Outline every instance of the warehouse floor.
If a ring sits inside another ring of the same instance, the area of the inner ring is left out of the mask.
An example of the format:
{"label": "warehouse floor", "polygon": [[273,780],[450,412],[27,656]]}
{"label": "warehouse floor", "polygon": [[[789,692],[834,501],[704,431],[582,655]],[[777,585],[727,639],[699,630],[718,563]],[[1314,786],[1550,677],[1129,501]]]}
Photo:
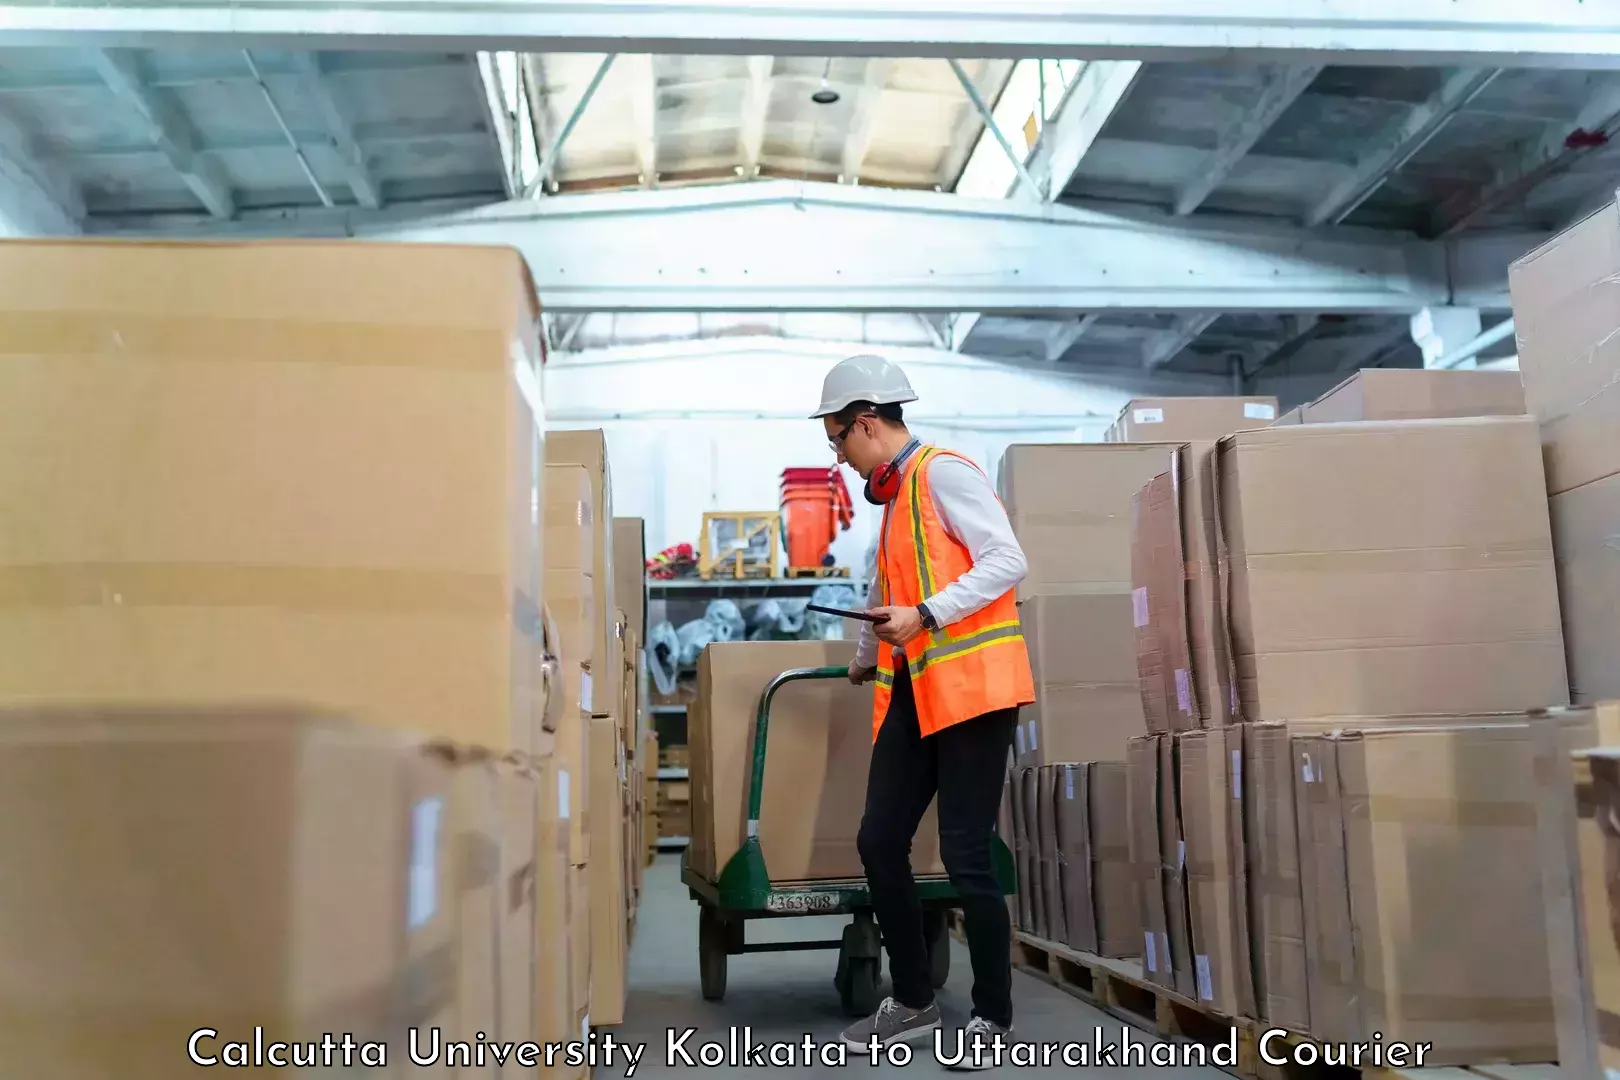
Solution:
{"label": "warehouse floor", "polygon": [[[698,987],[696,906],[679,880],[679,856],[663,854],[647,872],[631,959],[627,1022],[612,1031],[616,1040],[646,1045],[632,1079],[664,1077],[688,1070],[684,1062],[667,1063],[668,1030],[699,1029],[683,1044],[695,1059],[701,1042],[728,1039],[730,1028],[748,1026],[755,1042],[802,1041],[808,1032],[818,1042],[835,1040],[844,1024],[831,980],[836,954],[830,951],[756,954],[730,958],[726,1000],[717,1004],[703,1001]],[[1091,1041],[1098,1026],[1112,1042],[1120,1041],[1120,1021],[1033,977],[1015,972],[1016,1039],[1034,1042]],[[1164,1080],[1228,1080],[1227,1075],[1214,1067],[1163,1068],[1150,1065],[1072,1069],[1055,1060],[1050,1066],[1017,1067],[1009,1063],[994,1071],[1028,1077],[1104,1073],[1122,1080]],[[750,924],[750,940],[829,939],[837,936],[845,919],[808,918]],[[952,975],[941,999],[947,1025],[960,1024],[969,1016],[971,979],[966,947],[953,942]],[[929,1045],[922,1045],[905,1074],[944,1074]],[[850,1055],[848,1064],[862,1069],[861,1075],[894,1074],[903,1070],[890,1064],[872,1071],[863,1055]],[[596,1077],[625,1077],[627,1068],[617,1057],[611,1067],[597,1067]],[[798,1075],[834,1076],[840,1069],[819,1065],[792,1069]],[[743,1074],[748,1068],[723,1066],[713,1072]],[[1150,1041],[1150,1037],[1132,1028],[1135,1041]]]}

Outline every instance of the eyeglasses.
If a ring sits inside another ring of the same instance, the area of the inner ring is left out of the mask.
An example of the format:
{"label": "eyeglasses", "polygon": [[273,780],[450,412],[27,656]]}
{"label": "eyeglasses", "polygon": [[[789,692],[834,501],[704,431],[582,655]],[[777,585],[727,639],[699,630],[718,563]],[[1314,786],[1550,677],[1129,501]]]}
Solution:
{"label": "eyeglasses", "polygon": [[861,413],[834,436],[829,441],[829,447],[836,454],[842,454],[844,443],[862,418],[869,415],[878,415],[875,413]]}

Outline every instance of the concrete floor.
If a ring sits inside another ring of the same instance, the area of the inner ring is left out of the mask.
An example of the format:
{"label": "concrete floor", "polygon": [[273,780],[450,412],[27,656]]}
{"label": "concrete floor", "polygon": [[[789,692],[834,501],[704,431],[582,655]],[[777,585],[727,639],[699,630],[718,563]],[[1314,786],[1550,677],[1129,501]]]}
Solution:
{"label": "concrete floor", "polygon": [[[697,908],[678,878],[678,855],[662,855],[647,873],[630,964],[627,1022],[612,1031],[616,1040],[646,1046],[631,1080],[655,1080],[689,1070],[683,1061],[667,1062],[668,1030],[698,1029],[684,1044],[695,1060],[701,1042],[728,1039],[731,1028],[749,1027],[755,1042],[835,1041],[845,1024],[832,983],[836,953],[829,951],[754,954],[730,958],[726,1000],[715,1004],[703,1001],[698,987]],[[1015,971],[1015,1042],[1092,1041],[1100,1027],[1106,1040],[1119,1042],[1121,1022],[1040,980]],[[1107,1065],[1071,1068],[1055,1058],[1050,1066],[1004,1066],[987,1072],[1026,1077],[1109,1075],[1120,1080],[1230,1080],[1227,1074],[1210,1066]],[[841,917],[760,921],[749,924],[749,940],[835,939],[848,919]],[[970,1007],[971,974],[965,946],[953,941],[952,977],[940,996],[947,1030],[966,1021]],[[944,1075],[929,1043],[918,1046],[906,1074]],[[847,1062],[865,1075],[896,1075],[903,1069],[887,1063],[871,1068],[864,1055],[851,1054]],[[796,1063],[790,1072],[800,1076],[834,1076],[843,1070],[818,1063],[808,1069]],[[597,1066],[597,1078],[627,1076],[627,1067],[617,1056],[610,1067]],[[702,1072],[720,1076],[762,1071],[758,1067],[722,1065]],[[1131,1028],[1134,1041],[1152,1043],[1152,1037]],[[779,1076],[784,1068],[766,1066]]]}

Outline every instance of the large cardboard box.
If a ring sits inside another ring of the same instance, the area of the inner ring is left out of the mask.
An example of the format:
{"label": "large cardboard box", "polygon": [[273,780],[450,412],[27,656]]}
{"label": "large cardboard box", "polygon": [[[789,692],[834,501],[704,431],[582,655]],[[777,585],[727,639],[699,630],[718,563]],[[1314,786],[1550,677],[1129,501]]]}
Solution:
{"label": "large cardboard box", "polygon": [[1256,1010],[1254,981],[1252,973],[1243,813],[1242,734],[1240,726],[1180,733],[1175,738],[1178,753],[1180,818],[1185,840],[1185,873],[1196,998],[1224,1016],[1253,1016]]}
{"label": "large cardboard box", "polygon": [[1014,749],[1019,765],[1095,760],[1123,760],[1127,740],[1145,733],[1141,692],[1137,678],[1130,596],[1118,592],[1107,595],[1074,594],[1030,597],[1018,606],[1035,677],[1037,702],[1021,710]]}
{"label": "large cardboard box", "polygon": [[1571,758],[1595,747],[1620,745],[1620,703],[1606,702],[1594,708],[1533,713],[1528,717],[1535,751],[1533,766],[1538,798],[1537,819],[1549,959],[1560,1067],[1571,1076],[1599,1076],[1620,1066],[1620,1040],[1611,1033],[1606,1050],[1593,989],[1602,985],[1611,1016],[1620,1002],[1620,957],[1608,895],[1605,837],[1597,820],[1589,762],[1575,761],[1576,781],[1571,783]]}
{"label": "large cardboard box", "polygon": [[1047,937],[1047,917],[1044,867],[1040,859],[1039,810],[1039,766],[1030,766],[1017,769],[1018,819],[1020,831],[1016,853],[1019,877],[1020,927],[1038,937]]}
{"label": "large cardboard box", "polygon": [[281,242],[217,244],[8,241],[0,244],[0,317],[7,325],[0,377],[0,593],[0,693],[12,701],[136,704],[252,700],[300,700],[378,724],[502,750],[531,748],[543,706],[539,691],[539,534],[534,519],[541,438],[536,300],[520,255],[504,248],[437,245]]}
{"label": "large cardboard box", "polygon": [[[1614,823],[1620,815],[1620,756],[1611,719],[1606,718],[1599,733],[1604,745],[1578,751],[1573,762],[1572,793],[1578,816],[1574,847],[1579,859],[1579,887],[1573,894],[1580,915],[1584,949],[1580,954],[1579,981],[1573,984],[1581,998],[1574,1016],[1569,1003],[1560,1002],[1560,1062],[1566,1039],[1580,1039],[1585,1043],[1571,1055],[1569,1067],[1574,1075],[1613,1076],[1620,1067],[1620,1035],[1613,1018],[1620,1013],[1620,902],[1615,893],[1613,869],[1620,832]],[[1598,1067],[1579,1072],[1573,1071],[1595,1059]],[[1572,973],[1565,967],[1554,972],[1566,978]]]}
{"label": "large cardboard box", "polygon": [[589,718],[595,703],[594,670],[606,661],[595,661],[597,639],[593,549],[596,512],[589,472],[578,465],[549,465],[545,467],[544,527],[545,535],[544,585],[547,611],[556,632],[560,680],[554,691],[561,700],[556,712],[555,746],[563,771],[559,779],[570,800],[571,851],[575,865],[584,865],[588,858],[589,780]]}
{"label": "large cardboard box", "polygon": [[[873,734],[871,690],[840,679],[794,681],[778,690],[772,702],[758,833],[767,869],[775,883],[865,876],[855,843],[863,810]],[[705,647],[698,664],[698,700],[688,711],[693,823],[687,866],[714,881],[748,834],[748,791],[759,700],[769,681],[794,668],[846,667],[854,657],[854,641],[719,642]],[[937,820],[931,807],[919,828],[913,845],[912,865],[917,874],[942,875]]]}
{"label": "large cardboard box", "polygon": [[[1130,516],[1133,495],[1164,468],[1163,448],[1093,444],[1020,444],[1007,447],[1000,465],[998,488],[1030,567],[1018,591],[1019,599],[1049,595],[1094,595],[1128,603],[1130,572]],[[1124,619],[1130,618],[1127,606],[1119,608]]]}
{"label": "large cardboard box", "polygon": [[1107,433],[1107,441],[1123,443],[1158,442],[1180,442],[1218,439],[1232,432],[1272,424],[1277,418],[1277,398],[1262,397],[1179,397],[1134,399],[1126,405]]}
{"label": "large cardboard box", "polygon": [[[584,467],[590,479],[593,509],[592,568],[594,635],[592,650],[593,658],[612,654],[613,612],[617,606],[613,543],[613,510],[611,477],[605,435],[600,429],[578,430],[552,430],[547,433],[546,458],[547,464],[569,464]],[[607,714],[618,697],[619,670],[600,671],[593,663],[596,700],[608,704],[592,704],[589,709],[595,714]]]}
{"label": "large cardboard box", "polygon": [[1049,940],[1062,943],[1068,936],[1059,873],[1059,854],[1057,824],[1058,766],[1049,765],[1036,768],[1037,827],[1036,854],[1039,866],[1040,909],[1044,917],[1037,933]]}
{"label": "large cardboard box", "polygon": [[[534,961],[536,988],[536,1026],[544,1042],[565,1042],[577,1036],[578,1028],[573,999],[575,966],[589,958],[576,957],[573,950],[572,879],[573,870],[569,833],[570,800],[559,781],[559,766],[555,760],[542,760],[532,763],[536,774],[538,814],[536,825],[536,898],[537,916]],[[561,1068],[551,1072],[542,1069],[542,1076],[568,1078],[577,1073]]]}
{"label": "large cardboard box", "polygon": [[1544,447],[1573,701],[1584,704],[1620,697],[1620,666],[1612,661],[1620,650],[1620,627],[1612,616],[1620,597],[1620,559],[1610,542],[1620,527],[1620,333],[1620,318],[1613,300],[1620,263],[1620,205],[1612,202],[1512,265],[1510,276],[1519,361],[1528,410],[1539,422]]}
{"label": "large cardboard box", "polygon": [[624,751],[615,717],[593,717],[590,722],[591,760],[591,815],[592,847],[589,868],[589,917],[591,938],[591,966],[590,1013],[594,1025],[615,1025],[623,1022],[626,993],[628,883],[626,878],[623,792],[627,781]]}
{"label": "large cardboard box", "polygon": [[1263,722],[1243,725],[1243,792],[1254,977],[1259,1017],[1295,1032],[1316,1031],[1311,1007],[1336,1008],[1334,1002],[1314,1003],[1309,993],[1314,979],[1325,978],[1334,996],[1349,988],[1335,966],[1340,959],[1318,953],[1320,910],[1306,910],[1303,866],[1309,861],[1312,838],[1300,832],[1298,823],[1309,810],[1296,808],[1297,793],[1319,793],[1327,789],[1306,787],[1295,771],[1293,739],[1337,731],[1524,723],[1524,713],[1480,714],[1451,716],[1361,717]]}
{"label": "large cardboard box", "polygon": [[[536,763],[526,759],[502,762],[497,769],[497,788],[501,825],[496,901],[498,918],[496,970],[499,978],[499,1006],[498,1031],[502,1039],[516,1042],[541,1041],[538,998],[538,902],[540,787]],[[501,1080],[532,1080],[532,1070],[525,1070],[514,1056],[498,1069]]]}
{"label": "large cardboard box", "polygon": [[1481,416],[1515,416],[1526,414],[1523,386],[1517,371],[1446,370],[1377,368],[1360,370],[1302,409],[1302,423],[1424,419]]}
{"label": "large cardboard box", "polygon": [[1107,957],[1139,956],[1143,951],[1143,927],[1137,896],[1137,883],[1130,845],[1127,766],[1119,761],[1056,765],[1059,777],[1054,790],[1057,824],[1059,895],[1064,917],[1064,943],[1075,949]]}
{"label": "large cardboard box", "polygon": [[1612,202],[1514,263],[1509,274],[1520,368],[1527,409],[1540,423],[1546,454],[1548,489],[1554,496],[1606,478],[1620,467],[1620,379],[1615,378],[1620,369],[1620,320],[1614,300],[1620,277],[1620,203]]}
{"label": "large cardboard box", "polygon": [[1143,965],[1148,979],[1191,998],[1195,994],[1188,928],[1184,846],[1176,803],[1177,779],[1173,738],[1164,734],[1134,738],[1128,746],[1127,767],[1129,848],[1143,928]]}
{"label": "large cardboard box", "polygon": [[1295,768],[1304,789],[1298,799],[1302,857],[1325,872],[1306,879],[1307,910],[1319,909],[1318,930],[1334,947],[1315,972],[1336,984],[1337,996],[1310,985],[1314,1036],[1327,1041],[1358,1041],[1376,1031],[1390,1043],[1431,1044],[1421,1065],[1552,1062],[1557,1052],[1541,879],[1530,729],[1523,723],[1373,730],[1294,738]]}
{"label": "large cardboard box", "polygon": [[1160,732],[1224,726],[1239,721],[1236,681],[1219,569],[1222,564],[1213,467],[1215,442],[1206,441],[1169,448],[1167,469],[1139,492],[1133,535],[1133,614],[1137,622],[1138,674],[1149,728]]}
{"label": "large cardboard box", "polygon": [[646,641],[647,603],[645,523],[640,517],[614,517],[612,525],[615,604],[627,613],[629,623],[639,641]]}
{"label": "large cardboard box", "polygon": [[[1131,516],[1134,493],[1164,468],[1165,447],[1061,444],[1009,446],[1000,464],[1000,489],[1031,570],[1019,588],[1020,612],[1036,682],[1037,702],[1023,711],[1018,760],[1022,765],[1097,760],[1124,760],[1125,741],[1146,731],[1137,676],[1131,597]],[[1086,649],[1071,648],[1074,641],[1086,641]]]}
{"label": "large cardboard box", "polygon": [[11,711],[0,719],[0,824],[11,872],[0,878],[0,976],[9,1005],[0,1025],[8,1071],[67,1080],[170,1080],[181,1067],[192,1032],[205,1025],[219,1032],[196,1043],[199,1054],[220,1055],[228,1042],[252,1043],[258,1025],[268,1041],[318,1041],[326,1031],[352,1032],[358,1041],[386,1040],[390,1066],[404,1053],[408,1028],[440,1026],[446,1038],[475,1038],[458,1017],[462,906],[455,839],[456,763],[416,737],[299,712],[267,709],[201,708],[194,710]]}
{"label": "large cardboard box", "polygon": [[1218,450],[1220,529],[1229,564],[1230,624],[1241,714],[1250,721],[1304,716],[1432,714],[1538,708],[1568,701],[1544,484],[1534,424],[1528,418],[1490,417],[1415,421],[1306,425],[1241,432],[1221,441]]}

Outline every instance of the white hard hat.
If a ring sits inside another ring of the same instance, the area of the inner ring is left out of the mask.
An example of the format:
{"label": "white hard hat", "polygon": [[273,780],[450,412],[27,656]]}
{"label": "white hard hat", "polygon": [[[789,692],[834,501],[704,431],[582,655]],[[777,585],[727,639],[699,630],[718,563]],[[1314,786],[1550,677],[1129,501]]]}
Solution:
{"label": "white hard hat", "polygon": [[916,401],[917,397],[903,371],[896,365],[877,355],[863,354],[850,357],[836,364],[825,378],[821,403],[811,419],[833,415],[856,401],[867,401],[876,404],[900,404]]}

